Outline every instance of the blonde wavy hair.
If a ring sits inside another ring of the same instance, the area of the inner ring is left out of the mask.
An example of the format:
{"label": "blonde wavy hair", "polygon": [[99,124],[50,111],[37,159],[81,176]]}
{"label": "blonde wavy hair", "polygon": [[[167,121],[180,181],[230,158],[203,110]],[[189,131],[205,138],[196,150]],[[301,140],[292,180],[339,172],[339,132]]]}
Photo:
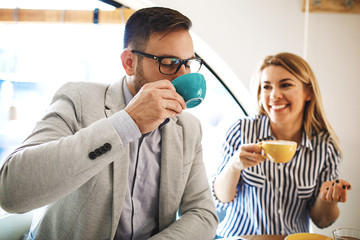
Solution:
{"label": "blonde wavy hair", "polygon": [[322,101],[320,90],[315,76],[309,64],[302,58],[294,54],[285,52],[274,55],[267,56],[264,60],[259,69],[258,76],[257,99],[257,103],[258,113],[262,115],[267,115],[260,101],[261,93],[261,83],[260,79],[262,71],[269,66],[281,66],[293,75],[304,84],[311,94],[311,100],[307,102],[305,106],[303,120],[304,118],[304,129],[308,137],[311,139],[320,132],[328,132],[333,141],[336,149],[341,155],[341,149],[338,136],[335,133],[332,127],[326,117]]}

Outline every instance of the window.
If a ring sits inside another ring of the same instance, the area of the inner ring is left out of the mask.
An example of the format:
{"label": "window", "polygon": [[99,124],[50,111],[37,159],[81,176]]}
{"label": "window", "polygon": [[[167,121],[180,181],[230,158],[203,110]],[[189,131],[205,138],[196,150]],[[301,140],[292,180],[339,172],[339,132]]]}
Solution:
{"label": "window", "polygon": [[8,153],[24,139],[31,131],[36,121],[40,119],[50,102],[55,91],[66,82],[76,81],[113,82],[125,75],[119,58],[123,47],[123,25],[88,25],[36,24],[27,24],[0,24],[0,31],[2,35],[0,42],[0,148],[0,164]]}
{"label": "window", "polygon": [[207,89],[204,101],[199,106],[187,110],[197,117],[201,121],[203,136],[202,140],[203,146],[203,158],[207,172],[208,177],[213,174],[221,159],[221,154],[222,146],[226,132],[235,121],[241,117],[245,116],[245,113],[234,98],[219,79],[212,73],[210,68],[206,64],[202,66],[200,72],[205,76],[207,87]]}

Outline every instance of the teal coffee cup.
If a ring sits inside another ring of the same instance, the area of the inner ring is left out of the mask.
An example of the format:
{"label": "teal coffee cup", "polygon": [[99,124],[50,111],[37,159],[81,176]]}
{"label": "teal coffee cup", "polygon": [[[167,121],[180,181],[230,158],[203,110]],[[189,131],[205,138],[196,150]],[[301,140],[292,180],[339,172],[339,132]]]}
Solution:
{"label": "teal coffee cup", "polygon": [[203,75],[199,73],[189,73],[178,77],[171,82],[172,84],[175,88],[177,93],[181,96],[182,96],[185,101],[186,105],[187,108],[191,108],[195,107],[201,103],[204,100],[206,92],[206,83],[205,79]]}

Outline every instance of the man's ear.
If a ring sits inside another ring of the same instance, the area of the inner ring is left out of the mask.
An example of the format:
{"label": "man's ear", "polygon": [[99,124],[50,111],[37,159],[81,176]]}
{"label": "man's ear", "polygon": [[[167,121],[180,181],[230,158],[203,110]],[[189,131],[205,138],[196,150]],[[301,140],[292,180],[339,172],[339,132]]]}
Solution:
{"label": "man's ear", "polygon": [[130,76],[134,75],[135,71],[135,65],[136,63],[135,54],[132,53],[130,49],[125,48],[121,55],[121,59],[123,67],[128,76]]}

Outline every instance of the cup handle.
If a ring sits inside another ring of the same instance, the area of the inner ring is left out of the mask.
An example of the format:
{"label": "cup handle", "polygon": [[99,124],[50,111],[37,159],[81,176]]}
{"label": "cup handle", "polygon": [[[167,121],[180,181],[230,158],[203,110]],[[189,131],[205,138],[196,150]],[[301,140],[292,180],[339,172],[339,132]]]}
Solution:
{"label": "cup handle", "polygon": [[[263,150],[262,143],[263,142],[258,142],[257,145],[260,146]],[[265,159],[267,159],[266,155],[258,154],[261,156]]]}

